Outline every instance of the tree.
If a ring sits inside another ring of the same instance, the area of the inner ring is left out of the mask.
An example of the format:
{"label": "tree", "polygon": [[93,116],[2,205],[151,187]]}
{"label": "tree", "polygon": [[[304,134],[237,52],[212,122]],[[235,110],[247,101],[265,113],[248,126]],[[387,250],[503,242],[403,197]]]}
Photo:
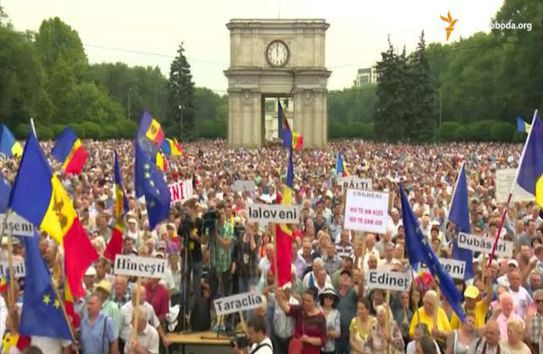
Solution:
{"label": "tree", "polygon": [[194,116],[194,85],[189,65],[184,54],[183,43],[180,43],[177,56],[172,63],[170,69],[170,74],[168,84],[168,113],[164,125],[169,134],[173,134],[179,137],[183,140],[189,139],[194,137],[195,133],[194,129],[195,125]]}
{"label": "tree", "polygon": [[75,90],[77,85],[80,84],[85,76],[88,65],[87,58],[81,41],[77,32],[68,25],[63,22],[57,17],[42,21],[39,31],[36,35],[35,44],[38,53],[47,76],[47,91],[54,108],[53,114],[56,121],[67,122],[74,117],[68,116],[67,111],[70,106],[75,103],[69,100]]}
{"label": "tree", "polygon": [[405,132],[411,141],[419,141],[426,142],[431,140],[433,136],[435,125],[435,91],[431,81],[431,78],[428,59],[426,53],[426,48],[423,31],[421,34],[416,51],[409,56],[409,75],[410,79],[406,82],[409,88],[406,92],[410,97],[409,101],[409,114],[410,118],[408,128]]}
{"label": "tree", "polygon": [[377,63],[378,80],[376,112],[374,120],[374,127],[377,138],[381,140],[394,141],[405,140],[405,131],[409,125],[409,105],[407,93],[407,86],[408,75],[406,54],[404,49],[401,55],[396,54],[389,37],[389,46],[386,52],[381,53],[382,60]]}
{"label": "tree", "polygon": [[129,67],[123,63],[107,64],[91,65],[89,72],[89,77],[97,84],[104,87],[112,98],[116,100],[122,107],[125,116],[138,123],[143,111],[148,110],[161,121],[166,117],[167,95],[167,79],[163,76],[158,67],[143,67],[139,66],[133,67]]}
{"label": "tree", "polygon": [[37,55],[32,42],[22,33],[17,32],[7,26],[0,26],[0,73],[0,120],[14,129],[16,125],[22,122],[28,122],[29,117],[34,117],[37,123],[42,122],[46,124],[50,123],[52,108],[45,86],[46,78],[43,67]]}

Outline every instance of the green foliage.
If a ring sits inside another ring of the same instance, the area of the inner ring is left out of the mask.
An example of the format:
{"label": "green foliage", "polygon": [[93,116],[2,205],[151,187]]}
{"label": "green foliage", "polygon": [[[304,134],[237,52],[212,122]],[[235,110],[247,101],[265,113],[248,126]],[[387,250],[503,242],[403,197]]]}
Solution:
{"label": "green foliage", "polygon": [[375,110],[377,99],[376,92],[377,88],[376,85],[368,85],[368,86],[349,88],[338,91],[331,91],[328,96],[328,116],[330,121],[336,121],[345,123],[350,122],[372,122],[375,114]]}
{"label": "green foliage", "polygon": [[122,63],[116,63],[114,64],[98,64],[90,66],[89,76],[96,84],[105,88],[110,97],[116,101],[121,105],[123,112],[123,116],[128,117],[135,122],[139,123],[142,112],[147,109],[156,117],[162,121],[166,116],[167,92],[167,81],[160,71],[158,67],[141,67],[137,66],[132,68]]}
{"label": "green foliage", "polygon": [[516,127],[511,124],[504,122],[495,123],[490,132],[491,141],[509,142],[513,141],[514,132]]}
{"label": "green foliage", "polygon": [[170,69],[170,75],[167,88],[168,89],[167,114],[163,124],[167,132],[171,135],[179,137],[183,140],[189,140],[194,137],[195,127],[194,84],[192,81],[192,76],[190,70],[190,66],[184,54],[183,42],[178,47],[178,54],[172,63]]}
{"label": "green foliage", "polygon": [[435,89],[426,52],[426,46],[423,33],[422,33],[416,51],[406,58],[405,48],[401,54],[396,53],[390,41],[387,51],[382,53],[382,59],[377,65],[377,70],[380,76],[377,91],[377,112],[374,119],[376,132],[379,139],[390,141],[430,142],[433,137],[436,117],[435,110]]}
{"label": "green foliage", "polygon": [[366,140],[371,140],[375,139],[374,123],[352,122],[354,123],[344,123],[336,121],[332,122],[329,122],[329,139],[354,138],[358,138]]}
{"label": "green foliage", "polygon": [[456,132],[460,125],[458,122],[444,122],[439,129],[439,136],[442,141],[448,141],[446,142],[455,141],[456,139]]}
{"label": "green foliage", "polygon": [[46,77],[31,40],[21,33],[14,31],[7,27],[0,27],[0,120],[9,126],[13,126],[22,121],[28,121],[29,117],[34,117],[36,122],[50,123],[51,107],[46,90]]}

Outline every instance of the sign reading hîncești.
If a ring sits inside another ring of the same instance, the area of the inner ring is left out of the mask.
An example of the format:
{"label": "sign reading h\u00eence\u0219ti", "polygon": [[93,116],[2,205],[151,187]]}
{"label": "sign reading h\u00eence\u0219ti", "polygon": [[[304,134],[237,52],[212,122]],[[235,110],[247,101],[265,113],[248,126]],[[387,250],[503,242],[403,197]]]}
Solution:
{"label": "sign reading h\u00eence\u0219ti", "polygon": [[160,278],[165,274],[167,265],[167,260],[165,259],[146,257],[141,257],[133,255],[117,255],[115,259],[114,268],[114,272],[116,275],[120,275],[155,278]]}

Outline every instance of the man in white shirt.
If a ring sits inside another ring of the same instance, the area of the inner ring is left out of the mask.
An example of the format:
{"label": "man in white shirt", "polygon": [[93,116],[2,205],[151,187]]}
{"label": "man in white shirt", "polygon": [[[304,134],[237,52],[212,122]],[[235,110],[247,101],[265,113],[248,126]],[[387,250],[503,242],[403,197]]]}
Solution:
{"label": "man in white shirt", "polygon": [[[138,308],[137,329],[137,334],[135,337],[132,333],[134,329],[130,325],[130,338],[124,349],[125,354],[159,354],[159,336],[157,331],[153,326],[149,325],[148,320],[147,309],[141,307]],[[133,320],[136,314],[134,313]]]}
{"label": "man in white shirt", "polygon": [[524,318],[524,315],[528,307],[533,304],[533,300],[528,292],[521,284],[521,276],[519,270],[514,270],[509,273],[510,287],[510,293],[512,298],[515,305],[515,312],[522,318]]}
{"label": "man in white shirt", "polygon": [[[134,306],[135,300],[136,286],[132,292],[132,299],[127,303],[121,307],[120,312],[120,330],[119,339],[121,351],[122,351],[124,347],[128,345],[128,340],[130,339],[131,327]],[[146,310],[146,318],[149,323],[155,328],[159,328],[160,322],[154,311],[153,307],[150,303],[146,302],[146,290],[142,285],[140,288],[140,307]]]}

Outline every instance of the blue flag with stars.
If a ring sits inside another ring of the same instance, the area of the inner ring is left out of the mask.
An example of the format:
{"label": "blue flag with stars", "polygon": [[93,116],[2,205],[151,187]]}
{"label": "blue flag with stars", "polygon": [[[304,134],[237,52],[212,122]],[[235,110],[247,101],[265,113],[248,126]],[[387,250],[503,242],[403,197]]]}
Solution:
{"label": "blue flag with stars", "polygon": [[[449,220],[455,224],[457,232],[471,233],[468,199],[467,183],[464,163],[461,168],[453,195],[451,208],[449,214]],[[473,262],[473,251],[458,247],[457,241],[453,239],[453,248],[452,253],[453,259],[466,262],[464,279],[469,279],[474,277]]]}
{"label": "blue flag with stars", "polygon": [[154,162],[137,141],[135,144],[135,188],[137,197],[145,196],[147,210],[150,228],[153,230],[157,224],[164,220],[168,217],[170,209],[170,191],[162,173],[157,168]]}
{"label": "blue flag with stars", "polygon": [[411,265],[414,269],[419,262],[426,264],[432,275],[438,282],[442,293],[463,323],[465,319],[465,315],[461,305],[461,296],[449,274],[444,270],[439,260],[429,245],[428,240],[423,234],[419,224],[412,210],[407,197],[404,192],[402,185],[400,183],[400,191],[402,211],[402,215],[405,237],[405,243],[407,248],[408,256]]}
{"label": "blue flag with stars", "polygon": [[59,300],[54,292],[50,274],[46,266],[38,247],[39,236],[35,232],[34,237],[22,237],[26,250],[25,265],[26,269],[25,284],[20,327],[20,333],[24,335],[30,336],[34,335],[55,338],[72,339],[68,325],[62,311]]}

